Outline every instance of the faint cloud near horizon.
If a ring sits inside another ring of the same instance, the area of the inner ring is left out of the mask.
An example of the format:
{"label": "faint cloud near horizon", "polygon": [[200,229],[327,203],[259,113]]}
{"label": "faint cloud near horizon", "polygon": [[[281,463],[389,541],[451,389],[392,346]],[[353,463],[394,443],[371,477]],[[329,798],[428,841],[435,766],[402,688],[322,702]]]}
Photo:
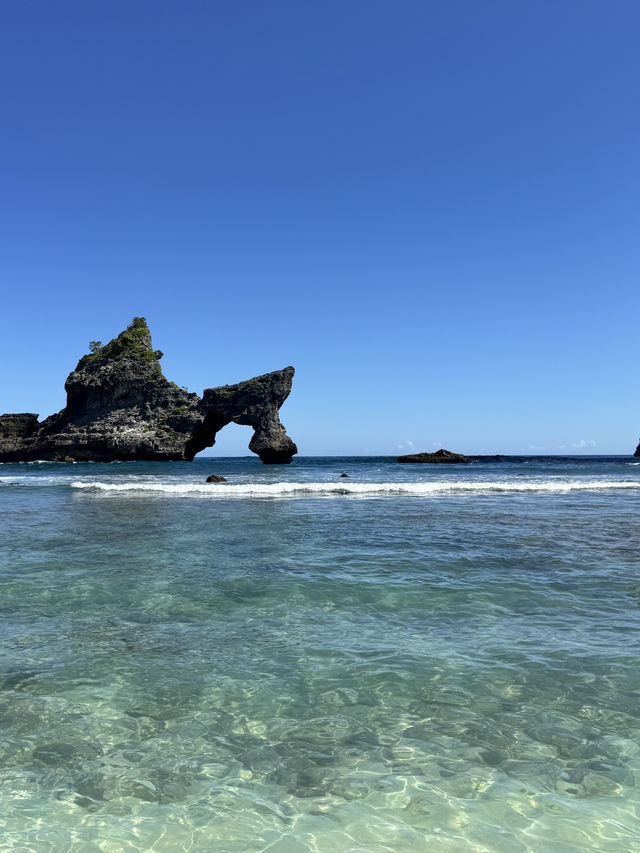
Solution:
{"label": "faint cloud near horizon", "polygon": [[570,445],[564,444],[560,445],[555,449],[562,450],[580,450],[593,449],[597,447],[597,442],[594,440],[590,440],[580,439],[579,441],[569,444]]}
{"label": "faint cloud near horizon", "polygon": [[409,440],[405,440],[397,445],[397,450],[408,450],[410,451],[415,450],[415,445],[413,441]]}
{"label": "faint cloud near horizon", "polygon": [[582,439],[578,442],[571,445],[573,449],[580,449],[589,447],[590,448],[594,448],[597,446],[597,442],[594,440],[588,440]]}

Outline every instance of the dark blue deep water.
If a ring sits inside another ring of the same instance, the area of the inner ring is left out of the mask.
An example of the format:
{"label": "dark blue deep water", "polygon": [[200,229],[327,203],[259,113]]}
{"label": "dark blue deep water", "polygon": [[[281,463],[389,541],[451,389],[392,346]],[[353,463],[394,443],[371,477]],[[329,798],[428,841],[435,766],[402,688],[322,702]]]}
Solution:
{"label": "dark blue deep water", "polygon": [[[24,851],[214,851],[222,853],[352,853],[640,850],[640,463],[629,457],[477,459],[471,466],[406,466],[384,458],[299,458],[290,466],[263,467],[257,459],[197,459],[194,463],[72,464],[38,463],[0,466],[0,615],[0,848]],[[227,484],[203,485],[208,473],[225,475]]]}

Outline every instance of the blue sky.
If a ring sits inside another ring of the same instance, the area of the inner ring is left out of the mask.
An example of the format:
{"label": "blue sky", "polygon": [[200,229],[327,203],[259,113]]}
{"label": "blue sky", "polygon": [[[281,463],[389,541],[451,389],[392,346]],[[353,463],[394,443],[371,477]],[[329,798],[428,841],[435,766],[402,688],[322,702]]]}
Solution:
{"label": "blue sky", "polygon": [[[467,453],[633,452],[640,430],[638,359],[640,220],[639,4],[625,0],[386,2],[167,2],[163,0],[12,2],[4,3],[0,42],[1,114],[0,261],[3,313],[0,349],[0,411],[37,411],[43,416],[63,407],[65,378],[92,339],[111,339],[137,314],[147,317],[168,378],[197,391],[293,364],[298,372],[281,418],[303,454],[386,454],[441,446]],[[215,454],[246,453],[250,430],[231,426],[220,434]]]}

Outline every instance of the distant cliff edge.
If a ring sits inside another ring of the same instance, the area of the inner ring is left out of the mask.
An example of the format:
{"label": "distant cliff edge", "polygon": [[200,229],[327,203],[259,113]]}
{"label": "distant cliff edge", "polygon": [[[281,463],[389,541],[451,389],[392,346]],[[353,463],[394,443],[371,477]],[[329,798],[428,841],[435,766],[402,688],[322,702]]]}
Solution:
{"label": "distant cliff edge", "polygon": [[64,409],[41,422],[33,413],[7,414],[0,416],[0,462],[43,460],[62,461],[192,460],[196,453],[214,444],[216,433],[230,422],[251,426],[255,431],[248,447],[266,464],[287,464],[298,449],[279,420],[279,410],[291,391],[294,370],[291,366],[234,385],[205,389],[202,398],[165,379],[160,364],[163,353],[152,348],[151,336],[145,319],[137,316],[126,330],[102,347],[98,341],[90,345],[92,352],[82,357],[66,381],[67,403]]}

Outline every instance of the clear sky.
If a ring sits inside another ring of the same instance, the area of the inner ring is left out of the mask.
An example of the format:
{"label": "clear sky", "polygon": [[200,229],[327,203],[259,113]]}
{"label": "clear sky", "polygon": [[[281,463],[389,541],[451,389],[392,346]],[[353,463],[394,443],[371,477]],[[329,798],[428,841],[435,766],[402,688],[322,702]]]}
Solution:
{"label": "clear sky", "polygon": [[[184,2],[160,0],[6,0],[0,28],[0,167],[0,268],[2,296],[0,411],[36,411],[45,416],[64,406],[64,379],[93,338],[107,342],[137,314],[147,317],[167,377],[195,392],[293,364],[298,372],[281,418],[303,454],[384,454],[443,447],[467,453],[633,452],[640,430],[638,379],[640,232],[640,4],[635,0],[437,0]],[[219,437],[215,454],[246,453],[250,429],[230,426]]]}

